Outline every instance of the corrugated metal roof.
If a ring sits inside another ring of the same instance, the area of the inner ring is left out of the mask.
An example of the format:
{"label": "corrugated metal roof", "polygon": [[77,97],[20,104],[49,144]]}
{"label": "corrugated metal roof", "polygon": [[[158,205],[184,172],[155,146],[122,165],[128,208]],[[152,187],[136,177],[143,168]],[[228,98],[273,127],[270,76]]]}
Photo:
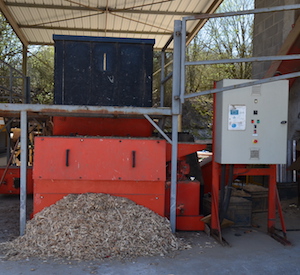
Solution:
{"label": "corrugated metal roof", "polygon": [[[71,35],[114,37],[135,38],[150,38],[156,40],[155,48],[162,48],[171,36],[173,31],[174,20],[178,20],[185,16],[195,15],[201,13],[213,13],[223,0],[131,0],[129,1],[121,0],[33,0],[0,0],[0,7],[2,12],[14,29],[16,33],[25,45],[32,44],[42,45],[45,44],[53,44],[52,34]],[[190,39],[194,36],[202,26],[205,21],[188,21],[187,28]]]}

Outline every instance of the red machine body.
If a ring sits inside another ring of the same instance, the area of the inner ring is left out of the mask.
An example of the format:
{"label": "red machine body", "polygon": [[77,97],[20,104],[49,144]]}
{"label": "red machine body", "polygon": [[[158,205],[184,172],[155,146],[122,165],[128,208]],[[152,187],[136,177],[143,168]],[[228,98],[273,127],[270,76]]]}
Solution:
{"label": "red machine body", "polygon": [[[179,230],[193,231],[197,231],[204,230],[205,226],[203,221],[200,220],[204,217],[200,213],[200,182],[195,180],[194,181],[187,180],[183,181],[179,181],[177,185],[177,194],[176,201],[177,199],[176,210],[176,228]],[[170,214],[170,187],[171,183],[167,181],[166,188],[166,216],[168,217]]]}
{"label": "red machine body", "polygon": [[[33,177],[34,181],[34,214],[51,205],[68,194],[92,193],[107,193],[112,195],[126,197],[152,210],[162,216],[167,216],[170,208],[170,187],[167,183],[167,164],[171,158],[171,145],[164,140],[151,137],[152,127],[146,119],[132,119],[84,118],[67,118],[55,117],[53,121],[53,133],[59,136],[41,137],[35,137],[35,148]],[[184,212],[178,212],[177,230],[202,230],[204,225],[199,214],[200,194],[200,185],[198,181],[186,181],[178,183],[178,203],[185,205]],[[178,174],[188,173],[188,166],[184,161],[184,156],[205,148],[206,145],[190,143],[179,143],[178,150],[179,163],[185,163],[184,168],[181,164]],[[85,136],[65,136],[71,134],[80,134]]]}
{"label": "red machine body", "polygon": [[150,137],[153,131],[153,127],[146,119],[124,118],[103,118],[93,117],[89,118],[83,117],[53,117],[53,135],[66,136],[74,135],[93,136],[108,136],[131,137]]}
{"label": "red machine body", "polygon": [[87,138],[75,137],[38,137],[35,141],[35,163],[33,176],[35,193],[34,198],[34,213],[37,213],[45,207],[50,205],[67,194],[72,193],[84,193],[88,192],[105,193],[129,198],[151,209],[161,215],[164,215],[166,170],[165,167],[166,143],[164,140],[135,138],[127,139],[100,137],[91,137]]}
{"label": "red machine body", "polygon": [[[0,168],[0,174],[1,176],[5,173],[3,180],[0,186],[0,194],[20,194],[20,167],[9,167],[8,169],[4,168]],[[32,168],[30,167],[28,168],[27,169],[27,194],[32,194],[33,192]]]}

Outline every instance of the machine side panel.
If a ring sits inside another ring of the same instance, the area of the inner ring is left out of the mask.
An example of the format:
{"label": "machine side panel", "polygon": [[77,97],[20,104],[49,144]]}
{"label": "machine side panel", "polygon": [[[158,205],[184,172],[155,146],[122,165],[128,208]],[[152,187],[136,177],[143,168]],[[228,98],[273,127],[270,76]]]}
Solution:
{"label": "machine side panel", "polygon": [[62,179],[66,180],[70,179],[93,180],[113,180],[165,181],[166,177],[166,142],[163,140],[106,138],[102,137],[95,138],[77,137],[39,137],[35,139],[35,151],[33,179]]}
{"label": "machine side panel", "polygon": [[117,196],[125,197],[132,200],[138,204],[146,207],[152,210],[162,216],[164,216],[165,204],[165,181],[155,182],[144,182],[116,181],[68,180],[34,180],[34,214],[53,204],[65,196],[69,194],[94,193],[105,193]]}
{"label": "machine side panel", "polygon": [[76,135],[85,136],[103,136],[144,137],[150,137],[153,131],[153,126],[145,119],[136,119],[118,118],[84,117],[53,117],[53,135],[68,136]]}

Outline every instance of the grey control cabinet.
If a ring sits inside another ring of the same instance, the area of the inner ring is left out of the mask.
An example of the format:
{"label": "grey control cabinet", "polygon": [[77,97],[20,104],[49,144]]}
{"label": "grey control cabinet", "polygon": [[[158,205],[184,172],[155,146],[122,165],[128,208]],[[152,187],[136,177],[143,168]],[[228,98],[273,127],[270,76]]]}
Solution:
{"label": "grey control cabinet", "polygon": [[[279,81],[221,92],[216,94],[215,135],[215,161],[222,164],[281,164],[286,163],[287,145],[287,128],[288,106],[288,79]],[[229,86],[244,83],[252,80],[225,79],[217,83],[217,88]]]}

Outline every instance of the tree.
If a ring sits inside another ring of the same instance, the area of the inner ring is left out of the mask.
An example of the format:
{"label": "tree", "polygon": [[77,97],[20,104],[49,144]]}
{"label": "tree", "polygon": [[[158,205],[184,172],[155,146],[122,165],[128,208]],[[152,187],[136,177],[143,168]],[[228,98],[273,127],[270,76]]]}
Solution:
{"label": "tree", "polygon": [[49,104],[53,104],[54,79],[54,48],[49,46],[39,46],[41,47],[36,47],[30,51],[30,55],[28,59],[28,73],[31,79],[31,99],[32,103]]}
{"label": "tree", "polygon": [[[53,47],[43,46],[34,46],[29,48],[28,55],[28,76],[30,76],[31,96],[31,103],[39,103],[48,104],[53,102],[53,91],[54,83],[53,79],[54,65],[54,52]],[[22,51],[23,49],[22,44],[2,14],[0,12],[0,59],[11,66],[22,73]],[[10,75],[9,67],[0,61],[0,83],[2,87],[10,87],[8,75]],[[21,79],[14,78],[13,83],[13,89],[15,93],[21,94],[23,83]],[[1,96],[3,96],[2,101],[6,102],[5,96],[7,95],[7,91],[1,88]]]}
{"label": "tree", "polygon": [[[226,17],[211,19],[207,22],[187,48],[186,59],[189,61],[241,58],[252,57],[252,51],[253,15],[242,16]],[[189,66],[186,71],[186,93],[192,93],[205,90],[212,89],[215,81],[227,78],[247,79],[251,78],[251,63],[233,63],[229,64],[206,65],[198,66]],[[183,125],[184,130],[191,132],[198,138],[207,138],[211,136],[210,127],[212,124],[212,106],[213,102],[211,94],[187,100],[183,107],[184,118]],[[243,0],[239,1],[229,0],[225,0],[216,12],[220,13],[251,9],[254,7],[254,0]]]}
{"label": "tree", "polygon": [[18,38],[11,27],[10,26],[7,22],[4,16],[0,13],[0,60],[2,60],[7,63],[19,69],[21,65],[22,61],[22,45]]}

